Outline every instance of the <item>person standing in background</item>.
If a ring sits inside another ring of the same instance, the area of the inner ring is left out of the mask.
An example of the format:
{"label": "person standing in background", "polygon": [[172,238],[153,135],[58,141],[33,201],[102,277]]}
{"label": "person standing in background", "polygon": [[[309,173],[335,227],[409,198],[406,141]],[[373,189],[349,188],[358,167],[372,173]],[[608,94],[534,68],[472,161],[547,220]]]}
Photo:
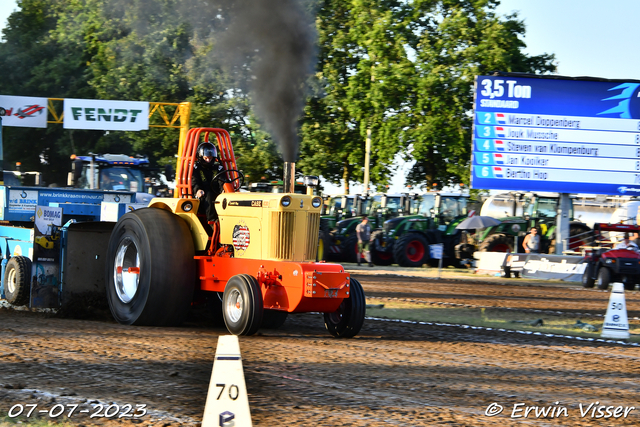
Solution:
{"label": "person standing in background", "polygon": [[364,215],[361,222],[357,225],[356,230],[358,241],[358,250],[357,259],[358,265],[361,265],[361,259],[363,255],[364,255],[370,267],[374,266],[371,261],[369,249],[371,232],[371,227],[368,223],[368,217]]}
{"label": "person standing in background", "polygon": [[537,228],[532,227],[529,234],[526,235],[523,242],[523,247],[526,253],[539,253],[540,249],[540,238]]}

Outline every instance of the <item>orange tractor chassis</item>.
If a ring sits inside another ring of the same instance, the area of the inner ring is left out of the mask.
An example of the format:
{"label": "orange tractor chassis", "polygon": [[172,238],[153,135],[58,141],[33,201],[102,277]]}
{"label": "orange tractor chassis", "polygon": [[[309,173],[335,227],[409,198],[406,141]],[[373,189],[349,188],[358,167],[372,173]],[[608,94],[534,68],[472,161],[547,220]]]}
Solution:
{"label": "orange tractor chassis", "polygon": [[286,261],[277,261],[255,260],[206,256],[196,256],[199,274],[200,288],[205,291],[224,292],[227,281],[237,274],[246,274],[252,277],[256,278],[261,290],[264,308],[292,312],[335,312],[345,298],[349,298],[350,292],[350,277],[340,265],[320,263],[298,263]]}

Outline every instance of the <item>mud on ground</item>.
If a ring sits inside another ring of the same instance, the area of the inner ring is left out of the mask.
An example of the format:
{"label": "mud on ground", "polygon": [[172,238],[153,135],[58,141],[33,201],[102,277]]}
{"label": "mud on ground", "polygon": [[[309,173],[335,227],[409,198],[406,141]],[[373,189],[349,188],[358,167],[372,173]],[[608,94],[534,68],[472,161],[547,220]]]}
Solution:
{"label": "mud on ground", "polygon": [[[640,421],[640,350],[637,345],[553,336],[450,325],[408,323],[368,319],[356,339],[336,340],[325,331],[321,314],[291,315],[282,328],[239,338],[253,422],[257,426],[490,426],[532,425],[609,426],[638,425]],[[66,421],[71,425],[152,425],[157,426],[200,425],[218,337],[228,331],[196,317],[181,328],[122,327],[107,317],[92,319],[70,319],[0,308],[0,409],[3,414],[16,404],[37,404],[39,409],[51,409],[54,405],[145,404],[148,414],[138,419],[90,418],[76,414]],[[549,310],[591,314],[603,313],[610,294],[569,284],[536,284],[523,281],[488,281],[418,278],[354,274],[361,282],[369,300],[375,303],[389,299],[403,299],[426,303],[439,303],[508,308],[530,314],[530,310]],[[625,294],[630,318],[640,315],[640,290]],[[593,408],[604,405],[623,409],[610,409],[611,415]],[[502,407],[501,413],[490,418],[485,412]],[[542,409],[548,408],[547,417],[539,416]],[[532,408],[525,419],[526,408]]]}

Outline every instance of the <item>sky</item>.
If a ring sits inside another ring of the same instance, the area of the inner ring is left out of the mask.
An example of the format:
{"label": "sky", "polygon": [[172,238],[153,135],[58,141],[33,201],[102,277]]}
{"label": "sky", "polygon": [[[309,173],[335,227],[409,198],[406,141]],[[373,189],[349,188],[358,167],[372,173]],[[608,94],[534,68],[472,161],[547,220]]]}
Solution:
{"label": "sky", "polygon": [[[637,18],[640,14],[640,0],[634,0],[519,0],[502,0],[497,12],[503,16],[518,11],[519,18],[524,21],[526,29],[524,40],[527,46],[525,53],[532,55],[547,53],[555,53],[559,75],[575,77],[587,76],[614,79],[627,79],[640,80],[640,57],[633,46],[638,25]],[[411,165],[400,161],[389,192],[405,192],[404,179]],[[0,29],[4,27],[9,14],[17,9],[16,0],[0,0]],[[325,182],[325,192],[331,194],[344,192],[344,188],[331,185]],[[362,192],[362,185],[353,184],[350,193]]]}

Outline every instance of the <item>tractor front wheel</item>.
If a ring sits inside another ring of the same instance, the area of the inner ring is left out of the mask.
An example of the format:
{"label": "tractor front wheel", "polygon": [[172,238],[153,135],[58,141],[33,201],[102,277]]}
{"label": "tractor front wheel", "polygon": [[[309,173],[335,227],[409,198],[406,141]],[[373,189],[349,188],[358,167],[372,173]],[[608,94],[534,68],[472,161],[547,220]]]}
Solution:
{"label": "tractor front wheel", "polygon": [[346,262],[357,263],[361,255],[358,251],[358,241],[357,234],[354,232],[352,235],[346,238],[342,247],[341,256]]}
{"label": "tractor front wheel", "polygon": [[17,306],[25,305],[29,302],[30,288],[30,282],[32,262],[28,257],[22,256],[15,256],[10,258],[6,266],[4,278],[4,289],[6,300],[11,304]]}
{"label": "tractor front wheel", "polygon": [[610,284],[611,280],[611,273],[609,269],[605,267],[601,267],[598,272],[596,284],[599,289],[603,290],[607,290]]}
{"label": "tractor front wheel", "polygon": [[582,277],[582,284],[584,288],[593,288],[595,283],[595,281],[592,276],[592,268],[595,268],[589,264],[587,264],[585,268],[585,270]]}
{"label": "tractor front wheel", "polygon": [[125,214],[117,223],[111,235],[107,251],[106,274],[107,299],[112,313],[117,322],[127,325],[163,326],[176,326],[184,321],[193,301],[196,267],[194,259],[194,246],[189,228],[183,220],[169,211],[155,208],[143,208]]}
{"label": "tractor front wheel", "polygon": [[337,311],[330,313],[325,313],[324,316],[325,325],[330,334],[337,338],[351,338],[358,334],[364,322],[365,312],[366,308],[365,295],[360,282],[353,278],[350,278],[350,297],[344,299]]}
{"label": "tractor front wheel", "polygon": [[227,283],[224,291],[223,302],[223,314],[225,323],[229,332],[235,335],[244,335],[246,336],[255,334],[261,326],[263,319],[263,300],[261,290],[256,279],[250,275],[244,274],[240,274],[231,277]]}
{"label": "tractor front wheel", "polygon": [[[372,263],[376,265],[383,266],[387,266],[393,264],[393,254],[391,248],[386,248],[385,247],[386,251],[378,250],[381,246],[383,241],[383,230],[377,230],[372,233],[370,241],[370,250]],[[385,244],[390,245],[391,241]]]}

